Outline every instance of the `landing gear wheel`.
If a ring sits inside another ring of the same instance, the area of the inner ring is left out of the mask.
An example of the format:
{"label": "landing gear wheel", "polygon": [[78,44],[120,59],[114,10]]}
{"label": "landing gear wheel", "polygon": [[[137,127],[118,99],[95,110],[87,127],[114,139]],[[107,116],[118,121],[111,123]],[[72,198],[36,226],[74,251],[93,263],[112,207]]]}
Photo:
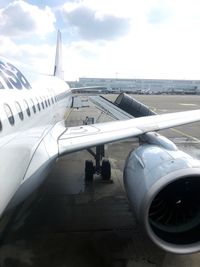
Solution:
{"label": "landing gear wheel", "polygon": [[90,160],[86,160],[85,163],[85,180],[87,181],[91,181],[93,180],[94,170],[94,166],[92,161]]}
{"label": "landing gear wheel", "polygon": [[102,162],[101,173],[103,181],[104,180],[110,180],[111,176],[111,165],[109,160],[104,159]]}

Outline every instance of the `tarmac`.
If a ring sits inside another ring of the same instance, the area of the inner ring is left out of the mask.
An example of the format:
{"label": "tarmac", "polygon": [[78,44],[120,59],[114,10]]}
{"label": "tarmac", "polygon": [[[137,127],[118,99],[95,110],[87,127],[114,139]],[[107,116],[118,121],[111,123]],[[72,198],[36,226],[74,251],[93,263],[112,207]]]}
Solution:
{"label": "tarmac", "polygon": [[[30,266],[37,267],[111,267],[152,267],[157,266],[170,267],[195,267],[200,265],[200,253],[189,255],[177,255],[165,252],[152,243],[141,231],[130,209],[123,185],[123,169],[126,158],[131,150],[138,146],[137,139],[133,138],[123,142],[106,145],[106,156],[110,159],[112,167],[112,182],[102,182],[99,176],[95,176],[93,183],[86,183],[84,179],[84,160],[92,159],[90,154],[86,151],[77,152],[66,156],[58,160],[48,177],[37,193],[29,199],[15,212],[15,216],[9,222],[0,244],[0,267],[26,267]],[[200,96],[136,95],[134,97],[145,104],[158,113],[174,112],[183,110],[200,109]],[[159,132],[177,144],[178,147],[200,160],[200,123],[194,123],[189,125]],[[94,117],[96,122],[112,120],[89,103],[86,97],[82,97],[86,106],[91,105],[89,108],[73,109],[67,118],[66,125],[70,126],[84,123],[85,116]],[[104,95],[110,99],[114,99],[117,95]],[[0,227],[4,226],[1,220]]]}

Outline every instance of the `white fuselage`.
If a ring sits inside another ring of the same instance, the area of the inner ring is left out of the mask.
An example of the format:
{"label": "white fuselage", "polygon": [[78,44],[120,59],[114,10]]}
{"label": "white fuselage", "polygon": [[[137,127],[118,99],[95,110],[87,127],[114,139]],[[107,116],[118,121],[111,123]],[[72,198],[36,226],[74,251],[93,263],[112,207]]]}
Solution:
{"label": "white fuselage", "polygon": [[23,71],[23,68],[16,67],[16,64],[12,65],[4,59],[0,58],[0,160],[1,164],[0,173],[0,216],[7,207],[11,207],[19,203],[35,189],[43,180],[46,176],[52,163],[58,157],[58,150],[57,141],[61,128],[67,108],[71,106],[71,92],[68,85],[64,81],[53,76],[43,75]]}

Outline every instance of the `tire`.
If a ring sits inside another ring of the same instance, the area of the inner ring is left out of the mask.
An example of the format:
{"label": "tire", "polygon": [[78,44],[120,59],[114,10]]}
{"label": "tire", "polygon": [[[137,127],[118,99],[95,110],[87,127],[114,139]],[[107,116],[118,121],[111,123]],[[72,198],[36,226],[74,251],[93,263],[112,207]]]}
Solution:
{"label": "tire", "polygon": [[111,176],[111,165],[109,160],[104,159],[102,162],[101,173],[102,179],[105,180],[110,180]]}
{"label": "tire", "polygon": [[93,180],[94,170],[94,166],[92,161],[90,160],[86,160],[85,163],[85,180],[87,181],[91,181]]}

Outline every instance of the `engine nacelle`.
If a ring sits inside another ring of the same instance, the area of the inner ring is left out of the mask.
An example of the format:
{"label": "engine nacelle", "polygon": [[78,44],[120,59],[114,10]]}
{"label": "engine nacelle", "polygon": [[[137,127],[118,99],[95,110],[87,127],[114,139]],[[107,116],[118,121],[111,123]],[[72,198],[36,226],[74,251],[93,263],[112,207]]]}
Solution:
{"label": "engine nacelle", "polygon": [[124,182],[128,197],[137,219],[151,239],[160,247],[165,250],[170,252],[183,254],[188,253],[192,253],[200,251],[200,162],[187,154],[181,151],[169,140],[155,133],[150,133],[145,136],[146,142],[135,150],[131,152],[127,160],[124,172]]}

